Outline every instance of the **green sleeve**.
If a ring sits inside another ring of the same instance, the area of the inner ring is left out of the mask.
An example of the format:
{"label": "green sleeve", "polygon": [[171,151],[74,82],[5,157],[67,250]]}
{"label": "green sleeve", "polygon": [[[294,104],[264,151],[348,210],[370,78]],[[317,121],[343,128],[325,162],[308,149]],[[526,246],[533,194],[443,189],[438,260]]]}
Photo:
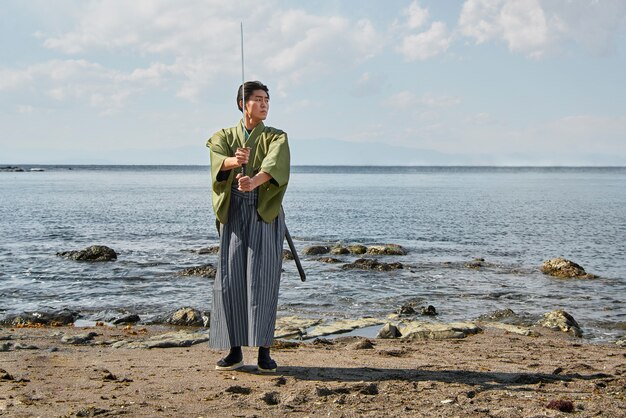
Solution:
{"label": "green sleeve", "polygon": [[210,148],[211,174],[213,191],[220,194],[227,185],[232,170],[229,172],[221,172],[220,170],[225,160],[231,156],[231,150],[222,131],[219,131],[208,140],[206,145]]}
{"label": "green sleeve", "polygon": [[287,184],[289,179],[290,169],[290,154],[287,137],[286,133],[282,132],[273,139],[269,146],[267,154],[263,160],[261,166],[261,171],[270,174],[279,187]]}
{"label": "green sleeve", "polygon": [[226,171],[219,171],[225,159],[231,156],[232,152],[227,140],[224,130],[222,130],[213,135],[208,141],[206,145],[210,148],[211,174],[212,182],[212,204],[217,220],[224,225],[228,222],[228,214],[230,203],[230,187],[234,174],[234,170]]}

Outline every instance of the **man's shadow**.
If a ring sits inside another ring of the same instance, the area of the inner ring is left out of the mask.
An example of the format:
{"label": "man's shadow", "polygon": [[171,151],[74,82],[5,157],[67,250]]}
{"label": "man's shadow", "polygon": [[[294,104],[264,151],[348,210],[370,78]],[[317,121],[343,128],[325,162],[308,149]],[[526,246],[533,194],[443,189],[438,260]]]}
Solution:
{"label": "man's shadow", "polygon": [[[610,378],[609,374],[599,373],[587,375],[582,375],[578,373],[566,374],[561,374],[510,372],[482,372],[459,370],[435,370],[399,369],[360,367],[355,368],[323,367],[281,366],[277,373],[270,375],[275,376],[292,377],[298,380],[303,380],[340,383],[357,382],[374,383],[391,380],[414,382],[434,381],[444,383],[461,383],[473,386],[480,386],[483,390],[492,389],[506,389],[531,390],[524,386],[542,383],[571,382],[577,380],[592,380]],[[257,373],[256,368],[245,367],[242,372]]]}

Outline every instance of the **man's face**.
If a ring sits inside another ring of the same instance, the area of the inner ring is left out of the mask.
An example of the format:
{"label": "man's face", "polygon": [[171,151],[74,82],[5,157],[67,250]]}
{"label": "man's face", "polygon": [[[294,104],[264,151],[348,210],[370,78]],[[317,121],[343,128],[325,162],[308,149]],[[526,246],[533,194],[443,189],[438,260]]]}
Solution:
{"label": "man's face", "polygon": [[250,117],[255,120],[265,120],[268,114],[269,110],[269,99],[268,95],[265,91],[261,90],[254,90],[252,94],[246,104],[246,111],[249,116]]}

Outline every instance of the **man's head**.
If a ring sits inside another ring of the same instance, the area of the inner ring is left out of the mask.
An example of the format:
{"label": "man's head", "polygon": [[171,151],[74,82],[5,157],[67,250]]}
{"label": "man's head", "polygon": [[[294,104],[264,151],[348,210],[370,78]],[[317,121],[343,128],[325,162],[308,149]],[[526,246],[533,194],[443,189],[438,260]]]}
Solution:
{"label": "man's head", "polygon": [[[244,83],[245,91],[245,102],[249,101],[253,95],[254,91],[260,90],[265,92],[269,101],[269,91],[268,87],[259,81],[249,81]],[[237,97],[237,104],[239,111],[242,111],[242,86],[239,86]]]}

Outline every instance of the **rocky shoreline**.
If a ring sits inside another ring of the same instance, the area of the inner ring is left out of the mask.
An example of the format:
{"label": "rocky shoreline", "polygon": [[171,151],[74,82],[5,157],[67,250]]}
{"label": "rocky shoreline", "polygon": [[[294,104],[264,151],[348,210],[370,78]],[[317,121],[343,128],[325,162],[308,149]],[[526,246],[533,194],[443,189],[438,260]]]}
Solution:
{"label": "rocky shoreline", "polygon": [[[213,365],[224,354],[207,348],[207,331],[202,329],[122,325],[81,328],[72,326],[0,329],[0,413],[12,416],[286,416],[389,416],[466,416],[489,417],[554,416],[569,412],[585,416],[622,416],[626,410],[626,351],[617,345],[586,343],[569,333],[542,328],[540,334],[520,334],[512,330],[482,323],[479,329],[457,324],[452,326],[458,333],[468,331],[464,337],[449,335],[445,338],[367,338],[351,336],[300,341],[276,339],[273,354],[279,363],[278,374],[260,375],[254,366],[255,352],[251,347],[243,349],[247,366],[237,372],[216,372]],[[444,336],[445,331],[430,329],[432,335]]]}

